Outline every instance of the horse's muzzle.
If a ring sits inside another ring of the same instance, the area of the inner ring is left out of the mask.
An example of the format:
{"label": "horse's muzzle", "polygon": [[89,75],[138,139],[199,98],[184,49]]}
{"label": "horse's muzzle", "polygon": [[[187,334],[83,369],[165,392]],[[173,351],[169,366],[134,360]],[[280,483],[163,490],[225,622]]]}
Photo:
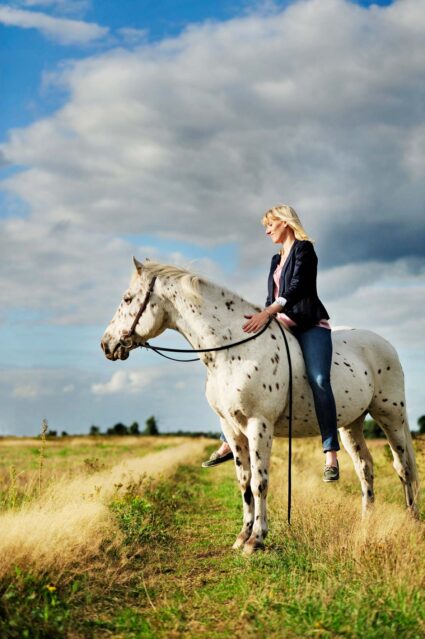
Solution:
{"label": "horse's muzzle", "polygon": [[101,343],[101,347],[103,351],[106,358],[112,361],[121,360],[126,360],[129,356],[129,351],[131,347],[127,346],[120,341],[113,350],[110,349],[108,341],[102,338]]}

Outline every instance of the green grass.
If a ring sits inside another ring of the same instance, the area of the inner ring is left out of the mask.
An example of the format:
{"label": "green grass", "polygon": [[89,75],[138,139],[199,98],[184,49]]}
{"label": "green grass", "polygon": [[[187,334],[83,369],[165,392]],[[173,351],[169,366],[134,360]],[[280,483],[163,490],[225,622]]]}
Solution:
{"label": "green grass", "polygon": [[135,491],[113,499],[110,509],[123,535],[122,551],[101,557],[98,569],[85,574],[66,575],[49,589],[49,575],[36,579],[19,571],[2,587],[0,636],[5,639],[17,637],[113,637],[127,639],[197,638],[292,639],[342,637],[352,639],[422,639],[425,635],[425,591],[417,586],[388,581],[388,576],[374,569],[368,572],[368,563],[357,564],[349,553],[331,566],[310,541],[289,528],[283,518],[273,520],[266,551],[248,558],[230,548],[241,526],[241,500],[231,463],[214,469],[184,466],[169,480],[146,486],[142,495]]}
{"label": "green grass", "polygon": [[132,629],[127,629],[128,637],[199,637],[204,634],[210,637],[347,637],[367,639],[419,638],[424,636],[425,618],[425,593],[398,586],[389,593],[387,580],[375,579],[365,591],[365,575],[356,570],[349,559],[330,570],[313,553],[310,546],[302,543],[282,524],[270,537],[267,551],[248,559],[229,549],[240,525],[240,498],[233,476],[233,469],[229,466],[225,469],[206,471],[185,467],[180,470],[173,484],[189,487],[190,501],[167,490],[158,510],[167,512],[172,505],[182,501],[174,512],[172,553],[169,540],[165,547],[159,542],[142,559],[145,584],[151,595],[141,607],[132,602],[125,608],[128,621],[134,612]]}

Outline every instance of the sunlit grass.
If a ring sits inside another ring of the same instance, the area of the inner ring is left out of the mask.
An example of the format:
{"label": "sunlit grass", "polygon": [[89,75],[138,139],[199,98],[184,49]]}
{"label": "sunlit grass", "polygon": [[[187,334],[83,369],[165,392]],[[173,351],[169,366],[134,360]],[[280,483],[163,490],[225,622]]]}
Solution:
{"label": "sunlit grass", "polygon": [[[48,459],[43,465],[48,478],[43,478],[43,492],[38,495],[38,475],[30,476],[28,483],[23,485],[24,497],[19,505],[0,514],[0,579],[10,573],[14,566],[29,568],[36,572],[57,574],[77,564],[82,565],[92,557],[96,557],[104,545],[118,547],[121,541],[115,521],[109,508],[110,501],[120,495],[139,489],[147,477],[167,476],[181,463],[191,460],[195,454],[199,456],[205,445],[204,441],[179,438],[173,447],[164,449],[160,440],[151,441],[147,449],[143,447],[143,442],[139,443],[139,455],[121,454],[121,461],[109,462],[99,467],[95,464],[88,468],[87,462],[79,473],[71,477],[65,472],[60,476],[57,471],[49,476]],[[11,505],[11,491],[15,490],[12,483],[8,488],[9,493],[4,503]],[[149,450],[154,451],[159,446],[159,451],[149,454]]]}
{"label": "sunlit grass", "polygon": [[[176,439],[174,447],[161,450],[162,438],[151,438],[148,449],[139,448],[137,455],[122,438],[116,444],[107,437],[108,455],[100,456],[98,443],[82,439],[75,445],[47,442],[41,497],[34,491],[28,502],[13,504],[13,483],[19,481],[19,454],[9,456],[9,504],[0,519],[1,636],[61,636],[88,637],[113,636],[129,639],[139,637],[195,639],[202,636],[262,639],[346,638],[353,639],[418,639],[425,636],[425,549],[423,487],[420,504],[421,521],[414,521],[406,512],[402,488],[383,441],[368,441],[375,463],[376,501],[374,511],[364,520],[361,516],[361,489],[350,458],[342,449],[339,456],[342,479],[333,485],[322,482],[323,458],[319,438],[294,441],[293,467],[292,526],[287,525],[287,440],[274,440],[269,493],[269,532],[265,551],[248,558],[230,548],[242,524],[242,505],[232,463],[209,469],[199,468],[208,441]],[[420,479],[425,472],[424,439],[414,440]],[[21,444],[21,451],[27,462],[37,455]],[[67,473],[70,459],[75,465],[74,473]],[[148,482],[146,475],[163,478]],[[37,480],[37,466],[30,471]],[[136,438],[135,447],[146,443]]]}

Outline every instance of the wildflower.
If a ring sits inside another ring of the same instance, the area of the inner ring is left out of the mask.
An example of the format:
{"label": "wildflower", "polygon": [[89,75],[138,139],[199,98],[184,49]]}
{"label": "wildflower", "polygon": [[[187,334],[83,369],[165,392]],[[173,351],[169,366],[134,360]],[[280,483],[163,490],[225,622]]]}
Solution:
{"label": "wildflower", "polygon": [[53,584],[48,584],[47,583],[46,588],[49,592],[55,592],[56,590],[56,586]]}

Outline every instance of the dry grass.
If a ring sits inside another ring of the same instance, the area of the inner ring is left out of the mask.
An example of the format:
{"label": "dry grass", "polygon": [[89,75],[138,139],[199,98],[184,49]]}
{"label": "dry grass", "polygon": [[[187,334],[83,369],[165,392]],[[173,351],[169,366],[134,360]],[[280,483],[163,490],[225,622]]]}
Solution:
{"label": "dry grass", "polygon": [[[8,586],[5,610],[16,627],[28,630],[29,636],[36,636],[34,628],[41,629],[39,636],[193,637],[206,636],[262,637],[378,639],[417,639],[425,635],[424,593],[425,577],[425,526],[406,515],[402,486],[387,456],[385,441],[368,441],[375,463],[376,507],[367,520],[362,520],[360,486],[349,455],[340,450],[341,481],[333,485],[322,482],[323,456],[319,439],[294,440],[292,527],[287,527],[287,440],[274,440],[269,501],[270,532],[265,551],[248,559],[230,548],[242,521],[241,501],[231,463],[205,472],[197,463],[210,440],[178,439],[174,446],[136,458],[126,450],[129,439],[119,438],[121,460],[109,448],[104,469],[86,465],[69,477],[66,470],[56,482],[43,482],[42,495],[26,505],[0,516],[1,577]],[[139,497],[145,474],[155,477],[171,474],[179,464],[190,464]],[[425,473],[425,441],[414,440],[420,477]],[[14,578],[12,569],[17,564],[34,574],[36,579]],[[57,460],[48,442],[44,472]],[[162,443],[163,438],[152,438],[150,451]],[[33,614],[34,601],[38,601],[38,617],[25,618]],[[75,464],[82,462],[76,446]],[[83,584],[75,595],[73,584]]]}
{"label": "dry grass", "polygon": [[150,453],[180,444],[182,438],[172,437],[163,438],[151,437],[106,437],[102,436],[90,437],[85,436],[48,439],[42,445],[42,455],[40,451],[40,439],[26,438],[0,438],[0,485],[2,489],[0,503],[0,511],[25,502],[31,502],[41,491],[66,479],[72,479],[97,471],[110,469],[123,459],[137,459]]}
{"label": "dry grass", "polygon": [[6,575],[17,565],[36,572],[47,572],[51,574],[60,574],[76,565],[81,566],[88,562],[90,557],[95,557],[102,547],[118,547],[121,541],[119,531],[107,505],[113,496],[140,485],[144,478],[166,476],[173,472],[179,464],[189,463],[195,458],[199,458],[206,446],[206,440],[187,440],[179,438],[179,445],[135,459],[126,459],[105,470],[89,474],[84,473],[70,480],[65,477],[49,484],[38,498],[34,499],[17,510],[7,512],[0,516],[0,554],[2,558],[0,565],[0,579]]}
{"label": "dry grass", "polygon": [[[376,502],[373,511],[363,520],[361,516],[361,489],[350,458],[343,450],[339,454],[341,478],[338,484],[327,484],[322,481],[323,455],[317,440],[297,440],[294,445],[291,529],[287,524],[287,443],[280,440],[274,442],[270,494],[270,504],[271,514],[279,535],[289,535],[307,551],[315,569],[322,571],[328,592],[330,582],[334,581],[336,589],[339,583],[357,579],[362,580],[366,590],[370,582],[387,582],[389,591],[403,585],[412,591],[425,585],[425,527],[423,522],[412,519],[406,512],[401,483],[385,454],[384,442],[369,442],[375,465]],[[423,442],[416,440],[415,445],[420,479],[424,477],[425,469],[423,454]]]}

